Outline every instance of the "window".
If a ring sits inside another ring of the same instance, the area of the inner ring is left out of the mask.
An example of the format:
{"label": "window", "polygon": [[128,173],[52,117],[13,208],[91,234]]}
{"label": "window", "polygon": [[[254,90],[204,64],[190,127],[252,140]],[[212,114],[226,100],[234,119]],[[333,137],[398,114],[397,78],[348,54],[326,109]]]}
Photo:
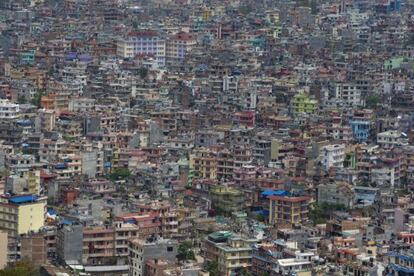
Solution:
{"label": "window", "polygon": [[167,247],[167,252],[172,252],[173,251],[173,247]]}

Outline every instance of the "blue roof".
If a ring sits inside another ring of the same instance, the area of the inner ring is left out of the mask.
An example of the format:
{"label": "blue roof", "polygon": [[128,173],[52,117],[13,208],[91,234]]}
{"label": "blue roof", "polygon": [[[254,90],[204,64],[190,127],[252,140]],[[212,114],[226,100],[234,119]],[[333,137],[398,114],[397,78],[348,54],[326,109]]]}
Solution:
{"label": "blue roof", "polygon": [[9,201],[10,203],[19,204],[30,202],[35,202],[37,200],[37,196],[35,195],[25,195],[23,196],[16,196],[9,199]]}
{"label": "blue roof", "polygon": [[267,197],[268,196],[288,196],[289,194],[289,192],[284,190],[274,190],[268,189],[270,190],[266,190],[261,193],[261,196]]}
{"label": "blue roof", "polygon": [[54,209],[50,208],[49,207],[47,213],[50,215],[57,215],[57,213]]}
{"label": "blue roof", "polygon": [[72,221],[65,219],[62,221],[62,224],[67,225],[71,225],[74,223]]}

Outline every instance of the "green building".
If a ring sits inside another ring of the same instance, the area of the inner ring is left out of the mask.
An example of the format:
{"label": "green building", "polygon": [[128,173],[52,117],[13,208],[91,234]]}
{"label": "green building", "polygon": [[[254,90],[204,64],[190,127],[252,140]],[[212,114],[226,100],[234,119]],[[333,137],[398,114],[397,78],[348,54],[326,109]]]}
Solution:
{"label": "green building", "polygon": [[302,113],[313,114],[317,111],[318,107],[318,102],[316,99],[312,99],[308,94],[303,91],[301,91],[293,97],[291,104],[292,112],[295,115]]}
{"label": "green building", "polygon": [[212,202],[212,208],[216,210],[218,214],[221,214],[229,216],[234,212],[237,212],[243,210],[245,206],[244,201],[244,196],[243,192],[231,187],[219,185],[213,187],[210,191],[211,198]]}

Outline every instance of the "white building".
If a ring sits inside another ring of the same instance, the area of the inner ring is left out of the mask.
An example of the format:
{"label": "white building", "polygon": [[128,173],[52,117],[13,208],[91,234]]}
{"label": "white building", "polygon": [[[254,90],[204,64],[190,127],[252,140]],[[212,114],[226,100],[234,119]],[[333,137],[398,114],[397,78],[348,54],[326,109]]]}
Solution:
{"label": "white building", "polygon": [[389,130],[388,131],[382,132],[377,134],[377,144],[384,148],[391,148],[397,146],[401,146],[408,145],[408,141],[407,136],[406,134],[399,131]]}
{"label": "white building", "polygon": [[19,105],[17,104],[12,103],[8,100],[3,99],[1,100],[0,101],[0,119],[11,119],[18,118],[19,116]]}
{"label": "white building", "polygon": [[329,170],[332,167],[341,168],[343,167],[343,163],[345,159],[345,145],[343,144],[336,144],[332,145],[328,145],[321,148],[320,156],[319,159],[322,164],[322,165],[325,170]]}
{"label": "white building", "polygon": [[335,88],[335,99],[341,101],[344,105],[348,106],[353,107],[363,106],[363,100],[361,96],[361,91],[359,87],[355,84],[347,83],[338,83]]}
{"label": "white building", "polygon": [[117,43],[117,55],[126,58],[134,58],[136,55],[151,56],[155,57],[158,63],[161,67],[165,65],[166,50],[166,42],[164,38],[159,34],[155,31],[147,30],[149,31],[143,31],[133,32],[129,33],[126,37],[119,39]]}
{"label": "white building", "polygon": [[278,275],[292,275],[295,273],[300,273],[298,272],[304,273],[309,272],[309,276],[312,268],[312,264],[311,260],[313,257],[313,253],[303,253],[301,254],[296,254],[296,257],[294,258],[281,259],[277,260],[277,264],[275,269],[274,270],[277,274]]}
{"label": "white building", "polygon": [[175,260],[177,253],[178,244],[176,241],[164,239],[159,239],[151,242],[149,241],[138,239],[131,239],[128,244],[128,252],[130,268],[129,275],[134,276],[142,276],[146,275],[145,270],[145,263],[147,259],[153,259],[162,258],[168,260]]}

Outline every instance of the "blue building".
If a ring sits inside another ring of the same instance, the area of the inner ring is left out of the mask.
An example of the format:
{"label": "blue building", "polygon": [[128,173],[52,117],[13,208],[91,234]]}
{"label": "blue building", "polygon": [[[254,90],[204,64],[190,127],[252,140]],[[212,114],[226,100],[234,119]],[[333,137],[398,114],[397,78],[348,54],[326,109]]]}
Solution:
{"label": "blue building", "polygon": [[389,262],[389,264],[387,268],[387,275],[390,276],[397,276],[414,275],[414,252],[413,250],[409,250],[401,253],[397,252],[392,252],[388,254]]}
{"label": "blue building", "polygon": [[370,121],[358,120],[351,120],[350,123],[352,131],[354,136],[357,140],[358,142],[362,142],[367,141],[370,136],[371,130],[372,125]]}

